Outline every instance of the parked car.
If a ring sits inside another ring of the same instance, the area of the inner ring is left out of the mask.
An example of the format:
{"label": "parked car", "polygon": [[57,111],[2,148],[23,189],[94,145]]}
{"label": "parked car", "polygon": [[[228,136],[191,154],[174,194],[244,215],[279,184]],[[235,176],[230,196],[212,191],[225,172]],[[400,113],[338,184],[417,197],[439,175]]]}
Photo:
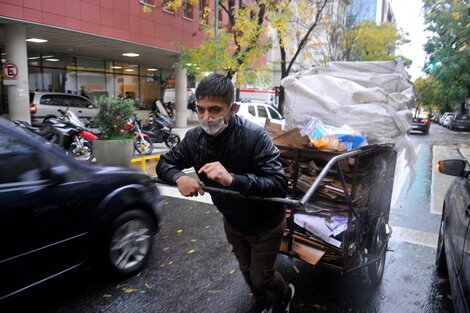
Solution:
{"label": "parked car", "polygon": [[31,123],[34,126],[41,126],[44,120],[50,118],[55,118],[60,116],[59,109],[64,110],[68,107],[70,111],[72,111],[87,124],[98,114],[98,110],[92,101],[84,97],[77,95],[67,93],[47,92],[32,92],[30,95],[30,101]]}
{"label": "parked car", "polygon": [[470,115],[457,114],[453,119],[451,119],[448,126],[450,130],[470,130]]}
{"label": "parked car", "polygon": [[443,123],[448,114],[453,113],[451,112],[444,112],[440,117],[438,121],[439,125],[443,125]]}
{"label": "parked car", "polygon": [[453,118],[458,114],[454,113],[448,113],[442,121],[442,126],[449,128],[450,123]]}
{"label": "parked car", "polygon": [[7,120],[0,118],[0,237],[2,241],[0,252],[0,303],[22,292],[63,274],[87,265],[100,265],[116,277],[122,278],[136,273],[142,269],[150,255],[153,243],[152,236],[158,231],[160,219],[160,194],[149,176],[130,168],[108,167],[78,161],[68,156],[58,146],[46,144],[43,138],[35,135]]}
{"label": "parked car", "polygon": [[424,134],[428,134],[429,133],[430,125],[430,120],[427,116],[421,115],[417,115],[419,116],[413,117],[412,122],[412,130],[417,130],[423,132]]}
{"label": "parked car", "polygon": [[273,107],[265,103],[252,101],[253,102],[237,102],[237,114],[251,121],[264,127],[267,118],[273,123],[278,124],[284,129],[285,125],[285,120],[283,116]]}
{"label": "parked car", "polygon": [[437,249],[436,258],[437,269],[441,274],[447,271],[452,294],[453,303],[455,312],[470,312],[470,179],[469,177],[470,171],[466,170],[467,165],[467,161],[463,160],[446,160],[438,162],[438,167],[439,171],[444,174],[455,176],[445,195]]}

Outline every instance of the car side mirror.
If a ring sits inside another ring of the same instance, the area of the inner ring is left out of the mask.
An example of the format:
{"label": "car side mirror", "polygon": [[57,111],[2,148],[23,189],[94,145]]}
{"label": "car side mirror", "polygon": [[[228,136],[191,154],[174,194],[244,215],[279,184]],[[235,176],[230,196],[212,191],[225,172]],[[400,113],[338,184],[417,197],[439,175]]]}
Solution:
{"label": "car side mirror", "polygon": [[468,177],[469,173],[465,171],[466,163],[466,161],[461,159],[449,159],[447,160],[442,160],[438,161],[438,165],[437,165],[439,172],[445,174],[453,176],[462,177]]}
{"label": "car side mirror", "polygon": [[67,166],[63,165],[59,165],[61,166],[55,166],[50,168],[47,172],[46,178],[50,180],[51,181],[53,185],[57,185],[61,184],[66,181],[66,178],[70,170]]}

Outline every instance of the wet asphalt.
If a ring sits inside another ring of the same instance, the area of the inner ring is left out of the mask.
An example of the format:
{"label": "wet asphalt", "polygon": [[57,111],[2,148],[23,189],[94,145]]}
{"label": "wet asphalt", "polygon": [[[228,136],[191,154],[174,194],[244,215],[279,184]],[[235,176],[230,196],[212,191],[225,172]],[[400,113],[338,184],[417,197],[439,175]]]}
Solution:
{"label": "wet asphalt", "polygon": [[[90,269],[63,277],[21,297],[0,308],[0,312],[158,312],[226,312],[231,313],[246,312],[253,302],[224,234],[220,214],[213,205],[168,197],[164,199],[163,220],[160,231],[155,237],[155,246],[147,267],[140,274],[123,281],[114,281],[94,269]],[[296,291],[291,309],[293,313],[310,312],[412,312],[446,313],[453,312],[449,288],[445,277],[438,277],[434,266],[435,250],[433,246],[414,244],[392,236],[389,246],[382,283],[377,287],[370,286],[365,267],[344,275],[325,268],[312,266],[300,260],[289,260],[285,255],[279,255],[277,265],[278,269],[286,279],[295,285]],[[450,133],[433,124],[430,137],[412,133],[411,142],[421,145],[417,165],[417,177],[410,190],[403,188],[397,202],[391,208],[390,223],[394,226],[414,229],[437,234],[440,216],[429,212],[431,175],[429,169],[432,164],[432,145],[439,144],[453,145],[468,139],[470,133],[460,133],[447,139]]]}

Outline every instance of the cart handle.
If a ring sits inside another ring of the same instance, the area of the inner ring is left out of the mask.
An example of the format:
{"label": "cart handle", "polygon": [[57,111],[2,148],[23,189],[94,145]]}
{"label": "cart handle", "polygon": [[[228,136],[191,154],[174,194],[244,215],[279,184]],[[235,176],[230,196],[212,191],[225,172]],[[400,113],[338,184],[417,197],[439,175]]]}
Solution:
{"label": "cart handle", "polygon": [[[249,200],[266,201],[270,202],[283,204],[295,206],[305,211],[303,204],[298,200],[288,199],[277,197],[269,197],[247,196],[243,195],[239,192],[222,188],[212,187],[202,185],[202,189],[209,193],[220,193],[240,198]],[[168,184],[156,176],[152,176],[152,182],[157,183],[168,185]]]}

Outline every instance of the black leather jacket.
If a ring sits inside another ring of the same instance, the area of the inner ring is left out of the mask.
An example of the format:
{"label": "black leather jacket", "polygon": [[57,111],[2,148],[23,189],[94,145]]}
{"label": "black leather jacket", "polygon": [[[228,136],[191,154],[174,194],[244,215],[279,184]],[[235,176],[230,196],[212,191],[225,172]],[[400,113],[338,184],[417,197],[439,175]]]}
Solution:
{"label": "black leather jacket", "polygon": [[[200,126],[188,131],[181,143],[172,150],[161,156],[156,169],[158,176],[165,181],[174,184],[174,176],[179,177],[182,169],[194,167],[196,172],[206,163],[218,161],[234,176],[234,183],[228,188],[246,195],[269,197],[285,197],[287,190],[287,181],[281,164],[279,151],[268,136],[263,128],[234,114],[226,129],[217,136],[208,136]],[[253,201],[213,192],[212,197],[213,202],[231,225],[242,233],[247,234],[257,234],[277,226],[284,218],[284,206],[262,201]],[[206,186],[225,188],[214,181],[209,180],[203,175],[198,174],[199,178]]]}

